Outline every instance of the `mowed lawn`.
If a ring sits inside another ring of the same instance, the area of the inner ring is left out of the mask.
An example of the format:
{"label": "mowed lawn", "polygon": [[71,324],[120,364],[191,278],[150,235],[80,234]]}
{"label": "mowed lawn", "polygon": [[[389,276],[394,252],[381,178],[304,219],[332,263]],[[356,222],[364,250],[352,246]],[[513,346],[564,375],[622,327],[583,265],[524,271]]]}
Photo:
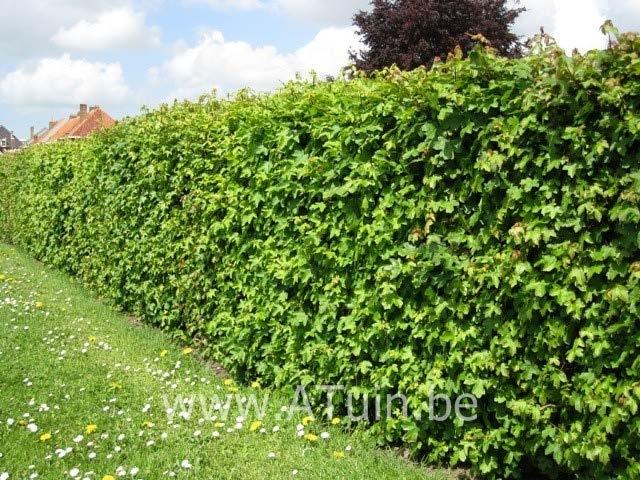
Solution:
{"label": "mowed lawn", "polygon": [[[292,395],[270,392],[263,386],[241,387],[218,374],[185,345],[174,345],[162,332],[132,323],[127,317],[106,306],[71,279],[42,265],[10,246],[0,245],[0,479],[62,479],[67,478],[108,480],[120,478],[154,479],[169,478],[192,479],[275,479],[286,478],[323,479],[449,479],[454,475],[411,464],[389,451],[379,450],[365,433],[343,423],[329,424],[299,416],[289,419],[281,410],[292,403]],[[261,401],[270,394],[266,416],[260,423],[255,410],[245,411],[252,394]],[[200,399],[207,398],[210,415],[206,415]],[[237,400],[224,407],[230,397]]]}

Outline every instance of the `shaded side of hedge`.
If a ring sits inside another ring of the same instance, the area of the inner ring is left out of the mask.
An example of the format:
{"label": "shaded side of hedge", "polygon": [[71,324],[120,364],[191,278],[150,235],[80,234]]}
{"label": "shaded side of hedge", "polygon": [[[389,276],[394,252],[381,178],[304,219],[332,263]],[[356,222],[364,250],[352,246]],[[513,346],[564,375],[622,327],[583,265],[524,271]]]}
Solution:
{"label": "shaded side of hedge", "polygon": [[372,426],[383,442],[406,442],[433,464],[468,465],[495,478],[517,476],[527,462],[546,472],[572,472],[583,478],[635,478],[640,475],[640,356],[639,286],[640,160],[640,39],[626,34],[615,49],[569,60],[554,49],[518,61],[503,60],[477,49],[468,60],[454,59],[428,72],[385,71],[376,78],[316,84],[294,82],[270,97],[239,94],[235,100],[175,104],[127,121],[89,140],[35,147],[0,162],[0,220],[4,236],[46,262],[69,271],[124,308],[184,338],[197,337],[213,355],[238,376],[277,385],[340,383],[359,394],[398,390],[410,395],[411,411],[426,415],[429,393],[472,393],[479,398],[479,418],[472,423],[391,418]]}

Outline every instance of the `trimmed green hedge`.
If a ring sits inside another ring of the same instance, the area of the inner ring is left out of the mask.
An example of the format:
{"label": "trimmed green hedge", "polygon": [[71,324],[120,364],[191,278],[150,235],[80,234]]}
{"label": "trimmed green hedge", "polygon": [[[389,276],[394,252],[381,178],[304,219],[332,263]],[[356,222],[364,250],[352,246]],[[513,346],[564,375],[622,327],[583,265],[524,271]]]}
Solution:
{"label": "trimmed green hedge", "polygon": [[627,33],[614,49],[568,59],[554,47],[514,62],[477,49],[465,60],[454,58],[430,71],[404,73],[391,69],[375,77],[325,83],[291,83],[272,96],[239,93],[233,101],[207,99],[198,104],[178,103],[128,120],[89,140],[34,147],[0,161],[1,234],[49,264],[61,267],[148,322],[202,342],[209,353],[240,377],[280,385],[342,383],[357,393],[374,392],[376,387],[410,394],[412,412],[425,412],[430,391],[456,396],[467,391],[479,396],[479,420],[468,423],[393,419],[371,426],[383,442],[406,442],[433,464],[467,465],[494,478],[519,476],[527,464],[552,474],[574,473],[580,478],[640,478],[640,321],[637,313],[640,300],[640,38]]}

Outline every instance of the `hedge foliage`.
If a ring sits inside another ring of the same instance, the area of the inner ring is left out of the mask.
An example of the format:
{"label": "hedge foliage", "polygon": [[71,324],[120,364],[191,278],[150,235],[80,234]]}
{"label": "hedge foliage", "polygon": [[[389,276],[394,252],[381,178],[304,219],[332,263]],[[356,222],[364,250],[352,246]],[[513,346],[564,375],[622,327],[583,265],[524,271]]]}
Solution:
{"label": "hedge foliage", "polygon": [[128,120],[85,141],[37,146],[0,162],[1,233],[47,263],[61,267],[148,322],[203,342],[207,352],[240,377],[278,385],[341,383],[360,394],[379,388],[409,393],[412,411],[425,412],[430,391],[454,396],[468,391],[479,397],[479,418],[474,422],[391,419],[372,426],[383,442],[406,442],[433,464],[468,465],[492,478],[520,477],[528,463],[551,475],[571,473],[581,478],[640,478],[640,320],[640,37],[625,33],[615,48],[569,59],[553,46],[519,60],[504,60],[478,47],[468,59],[454,58],[427,71],[404,73],[391,69],[376,76],[324,83],[293,82],[269,97],[240,92],[232,101],[208,98],[198,103],[176,103]]}

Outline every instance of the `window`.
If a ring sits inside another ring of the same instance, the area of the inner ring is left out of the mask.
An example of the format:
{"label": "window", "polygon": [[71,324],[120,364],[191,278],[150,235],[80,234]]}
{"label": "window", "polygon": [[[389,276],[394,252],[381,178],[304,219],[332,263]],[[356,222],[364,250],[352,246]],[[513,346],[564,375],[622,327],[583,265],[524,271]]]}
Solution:
{"label": "window", "polygon": [[1,140],[0,138],[0,147],[7,147],[7,142],[6,138],[2,138]]}

